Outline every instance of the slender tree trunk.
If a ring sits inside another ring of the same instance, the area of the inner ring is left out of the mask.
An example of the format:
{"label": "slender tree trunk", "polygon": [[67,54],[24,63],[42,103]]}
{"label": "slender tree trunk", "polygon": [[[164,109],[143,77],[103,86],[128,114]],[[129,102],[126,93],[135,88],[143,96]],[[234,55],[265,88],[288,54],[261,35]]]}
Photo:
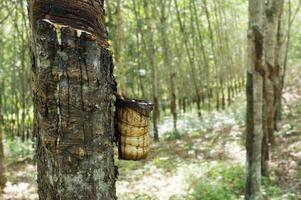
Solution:
{"label": "slender tree trunk", "polygon": [[197,44],[200,44],[196,47],[199,49],[202,59],[204,67],[201,70],[204,75],[203,74],[202,79],[205,79],[205,87],[203,87],[203,90],[204,92],[202,96],[203,100],[205,101],[207,97],[208,105],[208,109],[211,110],[211,101],[210,94],[209,90],[211,89],[210,86],[210,79],[211,77],[210,72],[210,68],[208,56],[206,50],[204,43],[204,39],[203,35],[201,31],[201,25],[200,20],[198,16],[197,8],[196,4],[194,0],[190,0],[190,9],[192,21],[194,20],[197,31],[197,36],[198,40]]}
{"label": "slender tree trunk", "polygon": [[[146,49],[149,61],[151,67],[152,85],[152,91],[154,108],[153,113],[153,123],[154,139],[157,143],[159,140],[158,125],[159,113],[159,109],[158,88],[158,76],[157,67],[155,63],[155,51],[153,33],[152,35],[153,30],[150,15],[149,7],[149,3],[147,0],[143,0],[143,3],[146,21],[147,29],[146,39],[148,47]],[[146,45],[146,42],[143,43]]]}
{"label": "slender tree trunk", "polygon": [[141,97],[144,99],[146,95],[145,93],[145,89],[144,84],[145,83],[144,76],[145,76],[144,74],[140,74],[140,70],[146,70],[146,66],[143,66],[142,63],[142,58],[141,42],[146,43],[142,35],[141,24],[141,18],[136,4],[138,3],[134,0],[133,1],[133,11],[135,16],[136,26],[136,32],[135,30],[136,36],[136,48],[137,54],[137,69],[139,72],[139,85],[141,92]]}
{"label": "slender tree trunk", "polygon": [[215,87],[216,105],[216,110],[220,110],[221,106],[220,98],[221,96],[220,91],[221,93],[221,83],[220,76],[219,72],[218,67],[217,53],[215,39],[212,24],[210,13],[208,5],[207,0],[203,0],[203,8],[205,12],[207,22],[208,26],[209,35],[210,41],[211,52],[213,56],[214,68],[214,70],[216,78]]}
{"label": "slender tree trunk", "polygon": [[188,58],[188,59],[190,66],[190,71],[195,92],[196,97],[196,101],[198,113],[198,115],[200,118],[202,114],[201,111],[201,99],[202,99],[198,81],[197,80],[197,73],[195,67],[195,62],[193,57],[190,51],[189,43],[186,34],[185,29],[180,13],[178,5],[177,0],[174,0],[175,5],[176,9],[176,13],[178,22],[180,27],[180,31],[183,39],[184,45]]}
{"label": "slender tree trunk", "polygon": [[[284,53],[284,57],[282,70],[280,70],[280,84],[277,88],[276,105],[276,111],[274,119],[274,126],[276,130],[277,128],[277,122],[282,119],[282,94],[284,86],[286,74],[288,63],[288,59],[290,50],[291,40],[291,32],[293,24],[298,13],[301,7],[301,2],[300,0],[296,10],[295,15],[293,15],[292,10],[292,4],[291,0],[289,0],[288,3],[288,8],[289,6],[288,13],[288,18],[286,36],[286,41]],[[280,25],[279,37],[280,35],[280,42],[281,40],[283,30],[281,30],[282,25],[281,27]],[[278,58],[278,63],[283,63],[279,60],[282,58]]]}
{"label": "slender tree trunk", "polygon": [[247,175],[245,195],[245,200],[257,200],[262,199],[261,190],[261,155],[262,151],[263,129],[262,125],[263,109],[263,79],[264,75],[263,64],[263,41],[264,37],[263,32],[263,24],[264,4],[264,0],[249,0],[249,20],[248,43],[247,88],[247,136],[246,140],[247,160]]}
{"label": "slender tree trunk", "polygon": [[[4,116],[4,109],[6,105],[5,90],[5,84],[4,80],[0,80],[0,195],[5,187],[6,183],[7,180],[5,175],[4,158],[3,137],[5,129]],[[0,65],[1,67],[4,63],[3,64],[4,56],[4,51],[2,48],[0,51]],[[2,45],[3,44],[2,37],[0,40],[0,45]],[[3,35],[2,30],[0,30],[0,35]],[[2,18],[1,14],[0,15]]]}
{"label": "slender tree trunk", "polygon": [[275,56],[281,56],[277,47],[279,24],[279,18],[280,18],[283,5],[283,0],[270,0],[266,2],[265,17],[265,40],[264,44],[265,64],[264,90],[264,98],[265,100],[263,121],[264,133],[263,145],[262,150],[263,150],[262,163],[262,175],[268,176],[269,145],[270,143],[274,145],[274,118],[276,111],[276,97],[277,91],[275,90],[277,86],[277,79],[280,69],[276,66],[278,58]]}
{"label": "slender tree trunk", "polygon": [[[284,6],[284,2],[282,1],[280,5],[280,9],[278,19],[277,41],[276,48],[275,62],[276,72],[276,77],[274,83],[275,97],[274,102],[273,131],[277,130],[277,125],[278,121],[282,118],[278,118],[281,106],[282,96],[283,87],[282,74],[283,76],[285,69],[286,71],[285,63],[287,52],[285,51],[287,51],[285,47],[284,28],[285,21],[283,16]],[[299,9],[301,5],[301,0],[299,3]]]}
{"label": "slender tree trunk", "polygon": [[83,200],[116,200],[115,184],[117,173],[114,163],[113,139],[114,131],[114,93],[116,87],[113,75],[113,66],[111,53],[107,49],[107,39],[104,23],[104,2],[93,0],[88,1],[52,0],[32,0],[30,6],[30,17],[32,34],[33,66],[32,70],[33,76],[33,82],[35,130],[37,142],[38,193],[41,200],[47,199],[54,200],[59,199],[72,200],[76,199]]}
{"label": "slender tree trunk", "polygon": [[168,26],[167,21],[168,17],[166,13],[167,9],[166,8],[169,4],[170,6],[170,1],[162,0],[160,0],[160,7],[161,11],[160,20],[161,24],[160,29],[162,45],[163,50],[164,64],[167,67],[169,75],[168,83],[169,87],[170,105],[170,109],[173,117],[173,121],[174,131],[178,130],[177,129],[177,106],[176,101],[177,101],[175,89],[175,77],[176,75],[173,69],[170,58],[170,51],[168,38],[167,33],[167,28]]}
{"label": "slender tree trunk", "polygon": [[[218,48],[217,50],[217,54],[220,58],[216,61],[219,61],[218,69],[219,71],[219,80],[220,86],[219,91],[220,89],[222,99],[221,100],[221,104],[223,111],[226,107],[226,102],[225,91],[227,87],[227,85],[226,87],[228,77],[229,77],[231,66],[229,66],[229,60],[231,59],[228,59],[227,54],[231,51],[225,51],[225,46],[227,45],[226,36],[221,32],[224,32],[223,27],[226,26],[222,24],[221,9],[220,9],[216,0],[213,0],[214,6],[214,13],[216,24],[216,39]],[[229,68],[229,69],[226,74],[225,72],[225,68]]]}
{"label": "slender tree trunk", "polygon": [[124,65],[122,65],[121,56],[121,51],[123,47],[122,42],[123,38],[122,35],[122,28],[123,22],[121,4],[121,0],[116,0],[116,6],[113,12],[112,7],[113,3],[111,2],[106,2],[107,6],[106,5],[108,16],[109,22],[111,26],[112,32],[111,30],[113,43],[112,45],[114,50],[114,65],[117,70],[118,68],[118,76],[119,78],[118,89],[122,96],[126,96],[126,69]]}
{"label": "slender tree trunk", "polygon": [[7,180],[5,174],[4,161],[4,157],[3,140],[3,123],[4,119],[3,112],[3,102],[4,86],[4,82],[0,82],[0,193],[2,192],[5,187],[6,183]]}

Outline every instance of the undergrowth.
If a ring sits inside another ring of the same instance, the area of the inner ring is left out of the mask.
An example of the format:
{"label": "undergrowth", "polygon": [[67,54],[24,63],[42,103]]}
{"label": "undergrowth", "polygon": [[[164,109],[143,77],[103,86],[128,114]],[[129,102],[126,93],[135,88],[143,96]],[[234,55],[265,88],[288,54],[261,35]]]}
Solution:
{"label": "undergrowth", "polygon": [[8,138],[5,140],[4,141],[4,149],[5,159],[8,161],[12,161],[24,159],[28,158],[33,159],[35,154],[35,149],[34,147],[35,141],[29,140],[23,141],[19,138],[17,137],[13,139]]}
{"label": "undergrowth", "polygon": [[[201,177],[197,178],[193,177],[190,178],[190,193],[187,199],[192,200],[233,200],[244,199],[245,181],[245,170],[244,166],[237,164],[221,163],[213,165],[211,164]],[[279,200],[284,198],[283,194],[284,194],[283,190],[277,185],[270,181],[263,179],[262,182],[262,190],[263,196],[269,198],[267,199]],[[297,200],[297,199],[294,193],[285,193],[285,199],[292,200]]]}

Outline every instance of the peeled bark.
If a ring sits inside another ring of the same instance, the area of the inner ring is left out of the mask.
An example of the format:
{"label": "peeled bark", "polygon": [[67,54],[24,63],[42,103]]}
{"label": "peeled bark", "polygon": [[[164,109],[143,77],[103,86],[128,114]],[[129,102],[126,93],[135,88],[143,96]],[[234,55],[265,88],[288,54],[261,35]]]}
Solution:
{"label": "peeled bark", "polygon": [[253,200],[262,199],[261,190],[261,157],[262,149],[263,129],[262,125],[263,109],[263,80],[264,76],[263,63],[263,41],[264,37],[263,32],[263,22],[264,0],[249,0],[249,20],[248,41],[247,86],[247,128],[246,132],[247,168],[247,175],[245,195],[245,200]]}
{"label": "peeled bark", "polygon": [[115,98],[113,94],[116,89],[113,73],[112,55],[107,48],[106,32],[104,26],[104,18],[103,1],[92,0],[88,1],[52,1],[32,0],[30,7],[30,12],[32,36],[32,62],[34,106],[35,134],[37,138],[38,193],[40,199],[64,199],[68,200],[79,199],[89,199],[93,200],[108,199],[116,199],[115,183],[117,172],[114,162],[113,140],[114,130],[114,106]]}

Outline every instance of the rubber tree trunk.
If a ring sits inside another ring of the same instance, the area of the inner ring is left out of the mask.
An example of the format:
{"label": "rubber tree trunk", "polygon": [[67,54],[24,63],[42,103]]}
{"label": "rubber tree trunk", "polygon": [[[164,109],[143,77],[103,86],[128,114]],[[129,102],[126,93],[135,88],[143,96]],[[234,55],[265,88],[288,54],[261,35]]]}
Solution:
{"label": "rubber tree trunk", "polygon": [[208,102],[208,106],[209,112],[211,109],[211,97],[210,93],[211,87],[209,81],[210,83],[210,76],[211,78],[210,71],[210,67],[208,58],[205,47],[204,43],[204,39],[203,34],[201,30],[204,27],[201,27],[200,19],[199,18],[196,4],[194,0],[190,0],[190,10],[192,14],[191,18],[195,20],[195,23],[197,31],[198,42],[200,46],[198,48],[200,52],[200,54],[202,58],[204,67],[200,70],[205,73],[205,77],[202,78],[205,79],[205,91],[203,96],[202,94],[202,97],[204,100],[205,101],[207,97]]}
{"label": "rubber tree trunk", "polygon": [[106,2],[107,6],[106,7],[106,11],[108,18],[108,22],[110,25],[111,32],[113,42],[112,46],[114,50],[114,63],[115,69],[118,69],[119,74],[118,72],[119,79],[118,88],[119,92],[122,96],[126,96],[126,70],[124,65],[122,65],[121,57],[122,43],[123,38],[122,29],[123,22],[121,4],[121,0],[116,0],[116,6],[114,7],[112,2]]}
{"label": "rubber tree trunk", "polygon": [[170,49],[168,35],[168,29],[167,31],[168,24],[167,20],[168,20],[167,12],[169,11],[170,3],[162,0],[160,0],[160,22],[161,26],[160,27],[161,41],[163,53],[163,58],[166,69],[168,69],[168,84],[170,103],[170,108],[173,118],[173,127],[174,131],[177,131],[177,98],[175,88],[175,81],[176,75],[173,69],[173,68],[170,57]]}
{"label": "rubber tree trunk", "polygon": [[202,95],[200,91],[199,83],[197,77],[197,75],[196,64],[192,54],[188,39],[186,35],[186,30],[180,14],[180,10],[178,5],[177,0],[174,0],[174,4],[176,9],[177,20],[178,20],[180,32],[181,32],[182,38],[187,55],[190,66],[190,72],[192,79],[195,92],[195,99],[197,107],[198,115],[201,119],[202,115],[201,106]]}
{"label": "rubber tree trunk", "polygon": [[278,20],[281,15],[281,11],[283,6],[283,0],[269,0],[266,5],[265,12],[265,37],[264,46],[265,66],[264,89],[265,108],[264,113],[264,138],[263,142],[262,173],[264,176],[268,176],[269,145],[270,143],[274,145],[274,118],[276,111],[276,97],[277,91],[276,91],[279,74],[279,70],[276,62],[278,58],[275,56],[282,56],[278,54],[280,49],[277,46],[277,41],[279,25],[279,21]]}
{"label": "rubber tree trunk", "polygon": [[262,149],[263,129],[262,125],[263,119],[263,79],[264,75],[263,62],[263,41],[264,37],[263,32],[263,22],[264,4],[264,0],[249,0],[249,20],[248,43],[247,83],[247,128],[246,132],[247,168],[247,175],[245,195],[245,200],[253,200],[262,199],[261,192],[261,157]]}
{"label": "rubber tree trunk", "polygon": [[151,66],[151,71],[152,87],[153,105],[154,103],[153,117],[152,115],[153,121],[153,126],[154,138],[155,142],[159,142],[159,138],[158,121],[160,117],[160,107],[159,103],[158,84],[158,71],[157,66],[155,62],[155,54],[156,52],[154,44],[154,38],[152,33],[153,31],[151,19],[152,15],[150,11],[150,6],[149,1],[145,0],[143,0],[143,8],[145,13],[145,17],[147,33],[145,34],[145,38],[147,38],[143,41],[146,41],[144,44],[146,45],[146,42],[147,42],[148,47],[146,50],[150,66]]}
{"label": "rubber tree trunk", "polygon": [[[285,81],[288,63],[289,56],[291,43],[291,35],[293,24],[296,18],[297,17],[293,16],[292,9],[292,1],[290,0],[288,2],[288,13],[287,20],[286,25],[287,23],[286,34],[286,41],[284,45],[284,55],[283,66],[281,72],[280,79],[280,83],[277,89],[278,89],[278,94],[276,97],[276,105],[277,107],[274,120],[274,126],[276,130],[277,128],[277,122],[282,119],[283,110],[282,105],[282,95]],[[301,7],[300,1],[296,11],[297,14]],[[281,34],[278,36],[284,37],[280,35],[284,33],[280,33]],[[283,30],[279,31],[283,32]]]}
{"label": "rubber tree trunk", "polygon": [[38,188],[39,200],[55,200],[59,199],[70,200],[109,200],[116,199],[115,185],[117,172],[114,162],[113,140],[114,126],[114,106],[115,98],[113,94],[116,88],[113,73],[112,55],[108,50],[106,35],[104,24],[104,2],[95,0],[79,0],[75,1],[65,0],[32,0],[30,6],[30,16],[32,35],[32,60],[34,112],[34,129],[37,139],[37,154]]}
{"label": "rubber tree trunk", "polygon": [[3,120],[4,116],[3,115],[3,102],[4,86],[4,82],[0,82],[0,193],[2,192],[5,187],[7,179],[5,175],[4,160],[4,156],[3,139]]}
{"label": "rubber tree trunk", "polygon": [[[278,24],[277,37],[276,54],[275,58],[276,58],[275,64],[276,68],[276,76],[274,88],[275,92],[275,103],[274,120],[273,126],[274,130],[277,130],[277,124],[279,120],[281,120],[280,114],[281,108],[282,92],[283,88],[283,84],[282,80],[283,76],[281,76],[285,74],[284,72],[286,69],[285,62],[287,53],[286,46],[286,42],[289,43],[290,39],[289,40],[290,35],[287,35],[287,39],[285,42],[284,32],[285,19],[284,14],[284,1],[280,2],[280,9],[278,17]],[[299,8],[301,7],[301,3],[299,3]],[[290,31],[288,31],[288,34],[290,34]]]}

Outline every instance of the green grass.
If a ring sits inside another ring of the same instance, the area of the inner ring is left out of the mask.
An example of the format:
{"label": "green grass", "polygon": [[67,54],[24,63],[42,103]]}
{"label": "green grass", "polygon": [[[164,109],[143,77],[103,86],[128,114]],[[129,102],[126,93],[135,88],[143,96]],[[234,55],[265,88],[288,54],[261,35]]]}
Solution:
{"label": "green grass", "polygon": [[125,195],[121,196],[123,195],[118,196],[118,199],[121,200],[130,200],[128,199],[135,200],[157,200],[159,199],[150,196],[144,193],[137,193],[135,194],[127,195]]}
{"label": "green grass", "polygon": [[[191,191],[192,191],[187,199],[192,200],[234,200],[243,199],[244,192],[245,188],[245,170],[244,166],[238,164],[234,164],[222,162],[218,162],[215,164],[208,164],[207,170],[205,166],[199,169],[204,171],[202,177],[196,179],[195,177],[190,178],[190,187]],[[274,200],[282,199],[283,191],[281,188],[272,182],[263,179],[262,192],[264,196]],[[287,194],[287,199],[292,200],[297,199],[293,192]]]}
{"label": "green grass", "polygon": [[182,138],[184,136],[178,131],[174,131],[174,130],[170,132],[168,132],[167,131],[166,136],[165,140],[169,141],[178,140]]}
{"label": "green grass", "polygon": [[158,157],[154,159],[153,159],[152,163],[154,163],[152,164],[158,168],[162,169],[166,172],[172,172],[176,171],[178,166],[178,162],[176,160],[170,159],[166,159]]}
{"label": "green grass", "polygon": [[239,199],[243,193],[244,189],[245,179],[244,168],[239,165],[231,165],[224,163],[219,163],[213,166],[207,166],[209,167],[202,177],[192,184],[192,192],[189,196],[189,199],[194,200],[200,200],[198,199],[207,200],[230,200]]}
{"label": "green grass", "polygon": [[35,142],[31,140],[27,140],[23,142],[20,138],[16,138],[12,139],[8,138],[5,140],[4,141],[4,151],[6,160],[10,161],[10,160],[14,161],[13,160],[25,159],[28,158],[33,159],[35,154],[35,150],[34,146]]}

